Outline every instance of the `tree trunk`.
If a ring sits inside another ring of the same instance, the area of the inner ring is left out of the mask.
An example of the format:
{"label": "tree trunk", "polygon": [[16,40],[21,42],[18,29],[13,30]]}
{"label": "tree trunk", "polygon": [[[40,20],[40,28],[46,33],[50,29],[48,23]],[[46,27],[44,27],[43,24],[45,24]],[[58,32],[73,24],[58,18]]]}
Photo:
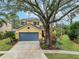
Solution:
{"label": "tree trunk", "polygon": [[49,47],[53,46],[52,45],[52,43],[50,33],[50,25],[47,25],[45,28],[45,44]]}

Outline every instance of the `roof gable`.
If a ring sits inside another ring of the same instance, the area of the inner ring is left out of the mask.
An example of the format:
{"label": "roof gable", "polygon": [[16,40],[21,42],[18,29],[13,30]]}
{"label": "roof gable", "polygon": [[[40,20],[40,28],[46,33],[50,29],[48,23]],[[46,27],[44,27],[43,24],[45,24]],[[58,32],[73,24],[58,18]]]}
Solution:
{"label": "roof gable", "polygon": [[27,25],[22,27],[21,26],[18,30],[17,28],[16,31],[26,28],[28,29],[28,27],[31,29],[43,30],[42,28],[35,26],[31,25]]}

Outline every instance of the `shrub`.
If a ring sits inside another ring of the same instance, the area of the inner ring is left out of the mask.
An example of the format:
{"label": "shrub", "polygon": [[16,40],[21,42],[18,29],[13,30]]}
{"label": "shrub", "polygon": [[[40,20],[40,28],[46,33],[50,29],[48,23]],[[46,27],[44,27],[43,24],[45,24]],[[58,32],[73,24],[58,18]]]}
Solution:
{"label": "shrub", "polygon": [[2,32],[0,32],[0,39],[1,41],[4,37],[4,33]]}
{"label": "shrub", "polygon": [[0,32],[0,40],[4,39],[3,38],[3,36]]}
{"label": "shrub", "polygon": [[56,42],[56,46],[57,48],[62,49],[62,44],[63,44],[60,39],[61,38],[57,38]]}
{"label": "shrub", "polygon": [[5,34],[5,38],[8,38],[15,39],[15,33],[11,31],[6,31]]}
{"label": "shrub", "polygon": [[63,33],[64,35],[64,29],[60,27],[57,27],[56,29],[56,33],[57,37],[60,37]]}
{"label": "shrub", "polygon": [[79,22],[74,22],[76,23],[71,24],[69,33],[68,34],[71,40],[77,39],[79,35],[79,31],[78,33],[79,29]]}
{"label": "shrub", "polygon": [[15,33],[11,31],[6,31],[4,36],[6,37],[4,38],[9,38],[10,41],[9,44],[13,44],[14,45],[17,41],[15,37]]}
{"label": "shrub", "polygon": [[43,43],[44,44],[40,44],[42,49],[48,49],[48,46]]}
{"label": "shrub", "polygon": [[68,33],[70,39],[72,40],[77,39],[77,33],[74,31],[70,31],[69,35]]}

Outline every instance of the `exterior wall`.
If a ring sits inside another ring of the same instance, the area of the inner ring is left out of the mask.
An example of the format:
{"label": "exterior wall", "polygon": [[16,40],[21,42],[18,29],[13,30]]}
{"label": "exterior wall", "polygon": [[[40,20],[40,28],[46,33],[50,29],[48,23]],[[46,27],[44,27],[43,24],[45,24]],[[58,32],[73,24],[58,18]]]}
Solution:
{"label": "exterior wall", "polygon": [[5,24],[0,28],[0,32],[11,31],[12,27],[11,28],[11,24],[7,23],[7,25]]}
{"label": "exterior wall", "polygon": [[42,26],[43,26],[42,22],[39,22],[39,25]]}
{"label": "exterior wall", "polygon": [[34,23],[32,21],[28,22],[27,20],[27,24],[31,25],[32,24]]}
{"label": "exterior wall", "polygon": [[27,24],[31,24],[34,25],[34,22],[38,22],[37,23],[39,22],[39,25],[37,26],[43,26],[43,25],[40,21],[27,21]]}
{"label": "exterior wall", "polygon": [[[37,28],[33,26],[30,26],[31,25],[24,27],[17,30],[16,31],[16,38],[19,39],[19,32],[38,32],[39,34],[39,39],[42,39],[42,30]],[[29,27],[29,30],[28,28]]]}
{"label": "exterior wall", "polygon": [[23,24],[22,25],[26,24],[25,25],[29,24],[34,25],[34,22],[38,23],[40,23],[35,26],[43,26],[42,22],[37,20],[26,20],[28,21],[24,20],[23,19],[22,23],[25,23]]}

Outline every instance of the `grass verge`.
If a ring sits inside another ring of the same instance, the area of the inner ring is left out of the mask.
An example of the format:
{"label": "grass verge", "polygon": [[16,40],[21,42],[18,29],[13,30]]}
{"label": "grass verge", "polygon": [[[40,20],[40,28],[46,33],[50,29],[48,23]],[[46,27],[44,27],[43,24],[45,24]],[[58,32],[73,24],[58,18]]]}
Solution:
{"label": "grass verge", "polygon": [[7,51],[12,48],[12,45],[7,43],[10,41],[8,37],[7,39],[0,40],[0,51]]}
{"label": "grass verge", "polygon": [[69,37],[66,35],[64,35],[62,36],[60,41],[62,42],[62,49],[70,51],[79,51],[79,44],[77,44],[74,42],[70,41]]}
{"label": "grass verge", "polygon": [[46,53],[48,54],[44,54],[49,58],[47,59],[79,59],[79,56],[78,55],[74,55],[62,54],[58,54]]}

